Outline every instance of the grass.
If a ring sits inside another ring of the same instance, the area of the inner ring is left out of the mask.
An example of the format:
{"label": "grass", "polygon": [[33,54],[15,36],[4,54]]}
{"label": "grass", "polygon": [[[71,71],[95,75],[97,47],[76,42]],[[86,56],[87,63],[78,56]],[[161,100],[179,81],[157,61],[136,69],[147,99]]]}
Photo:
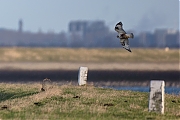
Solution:
{"label": "grass", "polygon": [[53,84],[51,88],[46,91],[42,92],[40,91],[41,87],[40,83],[23,84],[19,84],[1,83],[0,86],[0,97],[1,95],[0,104],[1,109],[0,112],[0,119],[67,119],[71,120],[72,119],[101,119],[105,120],[114,119],[120,120],[118,119],[161,119],[165,120],[174,119],[180,119],[180,96],[171,95],[165,94],[165,114],[163,115],[153,112],[148,112],[148,93],[141,92],[125,91],[121,91],[109,89],[99,88],[92,86],[84,86],[64,85],[60,86]]}
{"label": "grass", "polygon": [[104,49],[99,49],[101,48],[95,49],[75,48],[24,48],[22,47],[18,48],[14,47],[16,48],[0,48],[0,53],[1,59],[0,57],[0,62],[162,62],[175,62],[179,62],[180,49],[171,49],[167,52],[166,53],[164,49],[142,49],[132,48],[132,53],[130,53],[123,49],[114,48]]}

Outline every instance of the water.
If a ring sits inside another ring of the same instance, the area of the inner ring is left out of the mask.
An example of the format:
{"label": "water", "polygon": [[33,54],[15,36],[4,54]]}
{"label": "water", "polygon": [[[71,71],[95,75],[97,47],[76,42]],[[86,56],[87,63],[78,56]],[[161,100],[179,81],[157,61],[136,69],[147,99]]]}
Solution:
{"label": "water", "polygon": [[[129,90],[134,91],[145,92],[149,92],[149,87],[132,87],[128,86],[130,87],[126,86],[128,87],[107,87],[105,88],[110,88],[118,90]],[[180,88],[176,87],[165,87],[165,93],[167,94],[171,94],[180,95]]]}

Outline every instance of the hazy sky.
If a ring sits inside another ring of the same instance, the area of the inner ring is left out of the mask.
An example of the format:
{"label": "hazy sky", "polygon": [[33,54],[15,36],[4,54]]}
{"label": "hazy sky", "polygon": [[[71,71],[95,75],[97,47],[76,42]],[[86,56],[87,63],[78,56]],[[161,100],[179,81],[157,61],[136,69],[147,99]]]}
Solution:
{"label": "hazy sky", "polygon": [[37,32],[40,28],[44,32],[53,31],[57,33],[63,31],[68,32],[68,25],[70,21],[75,20],[104,20],[106,24],[111,29],[109,30],[114,30],[114,27],[117,22],[122,21],[126,30],[133,30],[142,31],[140,30],[151,31],[157,28],[171,28],[178,29],[179,23],[179,5],[178,0],[1,0],[0,5],[0,28],[4,28],[18,30],[18,23],[19,19],[23,19],[23,30],[26,31]]}

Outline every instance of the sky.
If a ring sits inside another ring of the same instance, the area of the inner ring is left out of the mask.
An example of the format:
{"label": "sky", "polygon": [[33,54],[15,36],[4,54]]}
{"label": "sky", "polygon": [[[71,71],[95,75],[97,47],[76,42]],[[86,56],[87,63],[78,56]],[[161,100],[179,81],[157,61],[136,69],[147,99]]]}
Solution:
{"label": "sky", "polygon": [[145,31],[152,31],[157,28],[179,29],[179,24],[180,8],[179,10],[180,1],[176,0],[1,0],[0,5],[0,28],[10,29],[17,30],[18,28],[18,22],[21,18],[23,22],[23,31],[37,32],[40,30],[43,32],[53,32],[57,33],[62,32],[68,32],[68,25],[70,21],[83,20],[103,20],[108,27],[113,31],[114,27],[117,22],[122,21],[124,26],[124,29],[129,30],[134,30],[138,32]]}

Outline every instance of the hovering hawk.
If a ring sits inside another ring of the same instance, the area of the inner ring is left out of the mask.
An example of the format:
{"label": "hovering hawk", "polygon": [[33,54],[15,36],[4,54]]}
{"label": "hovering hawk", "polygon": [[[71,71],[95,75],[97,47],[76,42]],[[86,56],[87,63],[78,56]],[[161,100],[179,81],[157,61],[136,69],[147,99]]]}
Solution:
{"label": "hovering hawk", "polygon": [[134,37],[133,33],[128,34],[124,31],[122,26],[123,26],[122,22],[118,22],[120,23],[117,23],[115,27],[115,31],[119,32],[118,33],[117,38],[121,39],[120,40],[120,42],[123,48],[124,48],[130,52],[131,52],[129,45],[129,41],[128,38],[134,38]]}

